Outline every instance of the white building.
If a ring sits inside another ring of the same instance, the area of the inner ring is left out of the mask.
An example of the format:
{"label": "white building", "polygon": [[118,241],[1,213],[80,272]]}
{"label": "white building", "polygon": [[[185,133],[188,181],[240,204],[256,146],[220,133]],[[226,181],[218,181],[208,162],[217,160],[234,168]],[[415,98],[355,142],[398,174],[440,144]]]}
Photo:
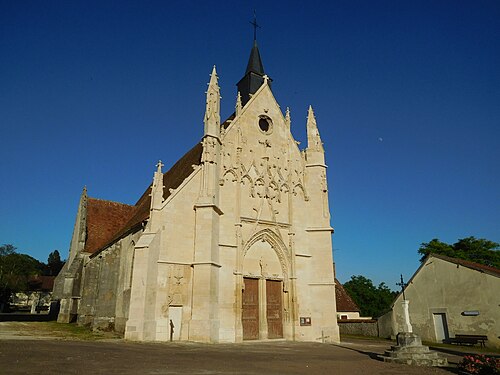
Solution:
{"label": "white building", "polygon": [[[439,255],[431,254],[425,260],[410,280],[405,290],[405,296],[409,303],[410,318],[413,331],[419,335],[423,341],[434,342],[442,342],[457,335],[483,335],[488,337],[487,346],[500,348],[500,270],[495,268],[459,259]],[[400,294],[395,301],[390,311],[379,319],[380,337],[394,336],[403,329],[402,295]]]}

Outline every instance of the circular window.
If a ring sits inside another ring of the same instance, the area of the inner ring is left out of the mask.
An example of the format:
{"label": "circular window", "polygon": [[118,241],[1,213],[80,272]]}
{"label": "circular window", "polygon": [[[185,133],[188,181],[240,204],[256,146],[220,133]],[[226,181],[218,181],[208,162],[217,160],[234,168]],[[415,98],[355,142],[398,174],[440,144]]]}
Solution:
{"label": "circular window", "polygon": [[265,133],[268,134],[271,132],[272,128],[272,123],[271,119],[266,116],[261,116],[258,123],[260,130]]}

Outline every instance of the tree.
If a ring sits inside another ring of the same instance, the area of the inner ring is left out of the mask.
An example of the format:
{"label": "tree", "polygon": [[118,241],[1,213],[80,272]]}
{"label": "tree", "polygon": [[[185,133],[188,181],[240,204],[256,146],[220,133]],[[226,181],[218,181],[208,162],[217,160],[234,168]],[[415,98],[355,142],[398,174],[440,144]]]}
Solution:
{"label": "tree", "polygon": [[461,239],[452,245],[442,242],[436,238],[427,243],[422,243],[418,251],[418,252],[422,256],[420,260],[422,263],[426,257],[432,253],[470,261],[481,264],[495,267],[500,269],[500,257],[499,244],[490,240],[482,239],[477,239],[473,236]]}
{"label": "tree", "polygon": [[350,280],[344,284],[344,287],[360,309],[361,316],[371,316],[376,317],[380,316],[389,310],[390,306],[397,294],[396,292],[390,290],[384,282],[380,283],[377,288],[374,286],[372,281],[364,276],[359,275],[357,276],[351,276]]}
{"label": "tree", "polygon": [[58,250],[55,250],[49,254],[47,264],[47,274],[50,276],[56,276],[62,268],[64,264],[64,263],[61,259]]}
{"label": "tree", "polygon": [[15,247],[9,244],[0,245],[0,311],[7,304],[12,293],[24,291],[28,290],[28,282],[31,276],[41,275],[43,268],[43,263],[42,263],[28,255],[17,253]]}

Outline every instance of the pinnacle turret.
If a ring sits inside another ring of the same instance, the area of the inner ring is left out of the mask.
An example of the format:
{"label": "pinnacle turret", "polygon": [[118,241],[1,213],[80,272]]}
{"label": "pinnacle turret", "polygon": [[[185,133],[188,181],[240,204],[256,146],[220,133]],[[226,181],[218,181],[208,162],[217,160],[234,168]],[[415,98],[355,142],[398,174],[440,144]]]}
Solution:
{"label": "pinnacle turret", "polygon": [[320,135],[317,127],[316,120],[312,106],[309,106],[307,120],[307,132],[308,144],[307,149],[310,151],[317,151],[324,152],[324,151]]}
{"label": "pinnacle turret", "polygon": [[218,78],[215,65],[214,65],[206,94],[206,109],[204,118],[205,130],[205,135],[211,135],[218,138],[220,134],[220,89],[218,83]]}
{"label": "pinnacle turret", "polygon": [[241,113],[242,107],[241,95],[239,91],[238,91],[236,103],[235,110],[235,114],[237,117]]}
{"label": "pinnacle turret", "polygon": [[162,170],[163,164],[160,159],[157,164],[157,170],[155,171],[152,185],[151,190],[151,210],[158,209],[160,208],[163,201],[163,191],[164,187],[163,182],[163,175]]}

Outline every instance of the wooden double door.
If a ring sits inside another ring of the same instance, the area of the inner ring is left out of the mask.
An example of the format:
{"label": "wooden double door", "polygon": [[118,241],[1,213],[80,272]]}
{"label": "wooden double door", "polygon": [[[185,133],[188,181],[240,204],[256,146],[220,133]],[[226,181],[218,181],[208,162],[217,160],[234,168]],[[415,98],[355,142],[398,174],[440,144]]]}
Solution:
{"label": "wooden double door", "polygon": [[267,326],[267,338],[271,339],[283,337],[283,330],[282,281],[248,278],[244,278],[244,288],[242,302],[242,315],[243,339],[248,340],[257,339],[266,337],[259,337],[259,333],[262,325]]}

